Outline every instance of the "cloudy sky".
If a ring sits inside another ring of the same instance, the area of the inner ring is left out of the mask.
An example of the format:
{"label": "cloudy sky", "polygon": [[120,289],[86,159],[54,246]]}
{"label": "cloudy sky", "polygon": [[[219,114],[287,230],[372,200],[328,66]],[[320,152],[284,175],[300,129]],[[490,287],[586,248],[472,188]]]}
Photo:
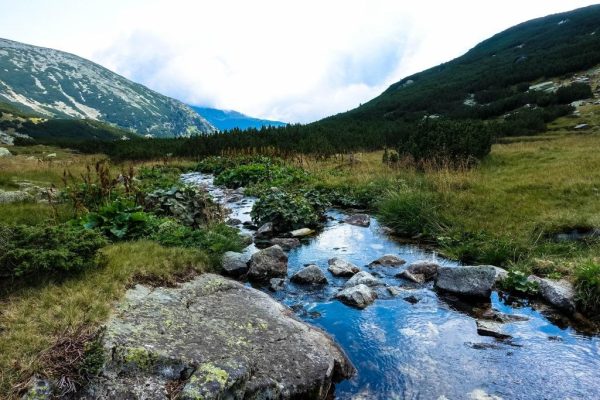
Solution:
{"label": "cloudy sky", "polygon": [[595,3],[591,1],[575,0],[432,1],[374,0],[307,0],[297,1],[275,0],[101,0],[0,0],[0,37],[71,52],[92,60],[153,89],[191,104],[237,110],[253,116],[292,122],[308,122],[353,108],[379,94],[388,86],[405,76],[461,55],[480,41],[504,29],[526,20]]}

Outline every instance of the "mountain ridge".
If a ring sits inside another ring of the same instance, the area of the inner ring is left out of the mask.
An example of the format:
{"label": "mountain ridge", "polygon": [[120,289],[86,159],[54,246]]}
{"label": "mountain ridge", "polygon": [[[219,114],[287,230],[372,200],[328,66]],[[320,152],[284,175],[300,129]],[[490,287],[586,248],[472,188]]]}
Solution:
{"label": "mountain ridge", "polygon": [[33,113],[48,118],[62,118],[89,119],[104,122],[144,135],[151,135],[157,137],[176,137],[207,133],[213,133],[218,130],[188,106],[177,100],[163,95],[117,74],[98,64],[73,54],[53,49],[36,46],[0,38],[0,99],[25,112]]}

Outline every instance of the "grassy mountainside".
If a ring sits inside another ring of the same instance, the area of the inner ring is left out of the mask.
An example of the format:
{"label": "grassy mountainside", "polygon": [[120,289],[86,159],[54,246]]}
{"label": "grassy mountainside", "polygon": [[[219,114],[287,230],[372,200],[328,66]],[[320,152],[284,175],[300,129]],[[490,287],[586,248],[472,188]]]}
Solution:
{"label": "grassy mountainside", "polygon": [[354,110],[340,116],[394,120],[404,117],[416,117],[426,114],[446,115],[452,117],[468,114],[473,105],[463,104],[471,95],[476,103],[487,104],[510,96],[510,87],[524,83],[523,90],[534,82],[584,70],[600,63],[600,5],[596,5],[529,21],[515,26],[484,41],[459,58],[405,78],[389,87],[383,94]]}
{"label": "grassy mountainside", "polygon": [[25,143],[29,142],[42,143],[60,141],[86,141],[90,140],[111,141],[135,138],[139,136],[131,132],[99,121],[88,119],[83,120],[77,119],[50,119],[40,118],[32,114],[24,113],[7,103],[0,103],[0,144],[11,144],[15,141]]}
{"label": "grassy mountainside", "polygon": [[88,119],[106,122],[142,134],[150,134],[159,137],[188,136],[201,133],[211,133],[216,130],[213,126],[183,103],[148,89],[90,61],[68,53],[29,45],[0,38],[0,101],[9,103],[17,109],[46,118],[63,118]]}

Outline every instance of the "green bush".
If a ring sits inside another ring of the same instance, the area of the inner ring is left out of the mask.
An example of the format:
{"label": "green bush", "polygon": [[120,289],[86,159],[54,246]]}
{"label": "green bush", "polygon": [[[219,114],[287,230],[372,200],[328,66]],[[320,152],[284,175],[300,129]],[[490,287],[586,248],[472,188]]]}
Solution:
{"label": "green bush", "polygon": [[597,315],[600,314],[600,263],[589,260],[578,266],[575,272],[577,299],[577,301],[581,308],[583,310],[593,315]]}
{"label": "green bush", "polygon": [[76,226],[66,224],[50,227],[26,226],[0,227],[0,277],[18,277],[32,275],[48,275],[79,271],[96,265],[95,256],[96,251],[108,243],[102,235],[95,231],[86,230]]}
{"label": "green bush", "polygon": [[224,224],[218,224],[200,229],[193,229],[188,226],[183,225],[175,221],[166,221],[160,225],[156,231],[149,238],[158,242],[163,246],[174,247],[200,248],[212,254],[221,254],[227,251],[240,251],[243,247],[241,238],[237,229],[228,226]]}
{"label": "green bush", "polygon": [[261,195],[256,202],[251,212],[251,216],[254,222],[260,225],[270,222],[273,223],[275,230],[282,232],[305,227],[317,227],[324,216],[318,212],[319,210],[300,194],[287,192],[274,188]]}
{"label": "green bush", "polygon": [[282,166],[268,162],[269,163],[255,163],[240,165],[226,170],[217,175],[215,182],[218,185],[222,185],[231,188],[245,187],[262,183],[266,183],[270,186],[284,187],[306,181],[307,177],[307,173],[301,169],[290,167]]}
{"label": "green bush", "polygon": [[377,205],[378,213],[383,223],[393,229],[397,234],[410,237],[417,235],[431,236],[437,234],[443,226],[442,218],[439,212],[439,206],[437,198],[431,193],[405,187],[395,191],[389,191]]}
{"label": "green bush", "polygon": [[171,217],[175,218],[185,225],[195,227],[199,227],[222,219],[222,211],[220,206],[211,200],[209,195],[190,186],[180,186],[169,189],[159,189],[149,194],[145,198],[145,209],[158,215]]}
{"label": "green bush", "polygon": [[81,221],[81,225],[87,229],[94,229],[98,230],[113,240],[125,240],[138,239],[146,236],[151,233],[160,221],[156,216],[143,211],[141,206],[137,206],[131,201],[120,198],[111,203],[102,207],[96,212],[88,213]]}
{"label": "green bush", "polygon": [[522,271],[510,270],[508,273],[507,277],[500,281],[499,285],[502,290],[509,292],[515,292],[520,294],[531,295],[529,296],[537,295],[539,291],[539,286],[536,282],[528,281],[528,275]]}

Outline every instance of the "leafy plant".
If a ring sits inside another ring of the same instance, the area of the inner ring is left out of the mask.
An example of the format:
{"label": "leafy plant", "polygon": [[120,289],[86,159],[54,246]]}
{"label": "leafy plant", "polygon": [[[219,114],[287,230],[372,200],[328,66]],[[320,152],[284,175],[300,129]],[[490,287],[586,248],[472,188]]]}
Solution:
{"label": "leafy plant", "polygon": [[0,277],[19,277],[31,275],[47,275],[81,271],[96,265],[94,256],[97,250],[107,244],[106,239],[96,231],[91,231],[67,224],[47,227],[27,226],[0,227]]}
{"label": "leafy plant", "polygon": [[282,232],[304,227],[317,227],[323,216],[319,212],[308,200],[301,195],[290,192],[286,192],[276,188],[272,188],[260,197],[256,202],[251,212],[251,216],[254,222],[258,224],[263,224],[269,222],[273,223],[275,230]]}
{"label": "leafy plant", "polygon": [[598,315],[600,312],[600,263],[593,260],[588,260],[580,265],[575,272],[575,283],[577,295],[577,301],[582,309],[593,315]]}
{"label": "leafy plant", "polygon": [[508,292],[515,292],[527,295],[533,296],[538,294],[539,290],[539,286],[537,282],[529,281],[527,274],[521,271],[515,270],[510,270],[507,275],[507,277],[500,281],[499,286],[504,290]]}
{"label": "leafy plant", "polygon": [[223,215],[222,210],[219,205],[212,201],[208,194],[189,186],[177,186],[170,189],[159,189],[147,195],[145,199],[146,209],[159,215],[173,217],[185,225],[194,227],[198,227],[221,220]]}
{"label": "leafy plant", "polygon": [[97,229],[109,238],[116,240],[134,239],[143,237],[149,234],[158,222],[156,217],[150,214],[144,212],[141,206],[136,206],[133,202],[120,198],[111,203],[102,207],[96,212],[88,213],[81,221],[81,225],[87,229]]}

